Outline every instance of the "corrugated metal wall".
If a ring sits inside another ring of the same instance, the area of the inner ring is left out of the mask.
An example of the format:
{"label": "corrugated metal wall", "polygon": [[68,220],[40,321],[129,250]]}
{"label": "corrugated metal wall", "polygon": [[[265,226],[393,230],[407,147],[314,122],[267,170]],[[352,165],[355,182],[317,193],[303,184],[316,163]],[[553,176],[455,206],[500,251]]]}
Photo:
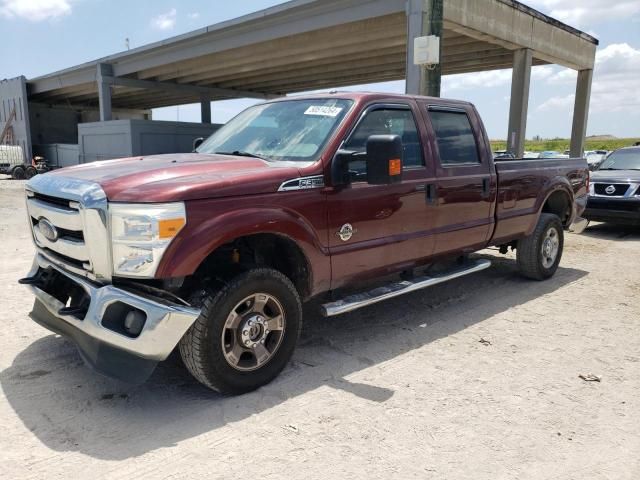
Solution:
{"label": "corrugated metal wall", "polygon": [[[8,159],[10,164],[19,163],[29,163],[32,155],[26,85],[26,80],[23,76],[11,79],[0,81],[0,134],[4,133],[4,138],[0,138],[0,144],[12,146],[20,148],[4,148],[0,154],[1,163],[6,163]],[[7,159],[3,160],[6,154]]]}

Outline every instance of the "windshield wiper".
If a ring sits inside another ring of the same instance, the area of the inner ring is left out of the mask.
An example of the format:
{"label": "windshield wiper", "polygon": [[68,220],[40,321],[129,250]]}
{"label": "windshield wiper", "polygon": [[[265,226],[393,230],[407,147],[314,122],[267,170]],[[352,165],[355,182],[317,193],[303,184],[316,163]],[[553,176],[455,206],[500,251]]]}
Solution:
{"label": "windshield wiper", "polygon": [[249,152],[236,150],[232,152],[214,152],[215,154],[226,155],[241,156],[245,157],[256,158],[266,161],[272,161],[269,158],[256,154]]}

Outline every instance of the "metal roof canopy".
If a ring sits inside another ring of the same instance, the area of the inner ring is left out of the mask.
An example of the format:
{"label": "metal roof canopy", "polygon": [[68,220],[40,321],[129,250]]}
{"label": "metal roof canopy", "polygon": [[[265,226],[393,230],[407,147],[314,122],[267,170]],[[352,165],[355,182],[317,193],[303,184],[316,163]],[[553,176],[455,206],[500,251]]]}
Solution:
{"label": "metal roof canopy", "polygon": [[[263,98],[317,89],[403,79],[407,74],[408,0],[294,0],[277,6],[162,41],[28,80],[29,99],[40,103],[85,106],[96,106],[107,87],[113,108],[144,109],[221,99],[246,97]],[[580,71],[592,70],[598,40],[513,0],[445,0],[444,5],[444,26],[441,62],[444,75],[514,67],[514,52],[526,49],[531,52],[531,65],[554,63]]]}

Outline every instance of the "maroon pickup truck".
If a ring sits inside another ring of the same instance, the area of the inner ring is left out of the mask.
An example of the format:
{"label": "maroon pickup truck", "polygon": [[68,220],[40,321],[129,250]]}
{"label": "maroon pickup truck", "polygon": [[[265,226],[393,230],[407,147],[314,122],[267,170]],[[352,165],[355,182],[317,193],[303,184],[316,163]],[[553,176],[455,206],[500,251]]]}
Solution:
{"label": "maroon pickup truck", "polygon": [[519,269],[527,277],[541,281],[555,274],[562,254],[564,232],[586,208],[589,176],[585,159],[493,160],[487,134],[473,105],[460,101],[400,95],[333,92],[329,94],[285,98],[253,106],[238,115],[189,154],[163,155],[94,162],[33,177],[26,185],[27,209],[37,254],[31,272],[20,282],[29,286],[36,298],[31,317],[38,323],[73,340],[87,363],[102,373],[131,382],[142,382],[176,347],[192,375],[208,387],[226,393],[245,393],[270,381],[284,368],[292,354],[302,326],[302,301],[321,296],[323,315],[336,315],[489,267],[490,261],[466,256],[488,246],[516,249]]}

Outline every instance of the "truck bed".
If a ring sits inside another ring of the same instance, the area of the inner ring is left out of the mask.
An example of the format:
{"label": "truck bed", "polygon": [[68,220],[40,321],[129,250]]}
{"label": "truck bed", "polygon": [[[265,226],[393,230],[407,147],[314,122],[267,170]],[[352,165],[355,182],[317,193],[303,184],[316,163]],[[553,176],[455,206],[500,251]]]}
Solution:
{"label": "truck bed", "polygon": [[529,233],[537,220],[537,214],[547,197],[539,195],[541,191],[548,190],[548,184],[559,181],[565,185],[566,189],[574,198],[587,194],[588,165],[585,158],[557,158],[529,159],[520,158],[514,159],[495,160],[498,188],[495,217],[496,221],[496,227],[490,244],[499,244],[507,239],[525,235]]}

